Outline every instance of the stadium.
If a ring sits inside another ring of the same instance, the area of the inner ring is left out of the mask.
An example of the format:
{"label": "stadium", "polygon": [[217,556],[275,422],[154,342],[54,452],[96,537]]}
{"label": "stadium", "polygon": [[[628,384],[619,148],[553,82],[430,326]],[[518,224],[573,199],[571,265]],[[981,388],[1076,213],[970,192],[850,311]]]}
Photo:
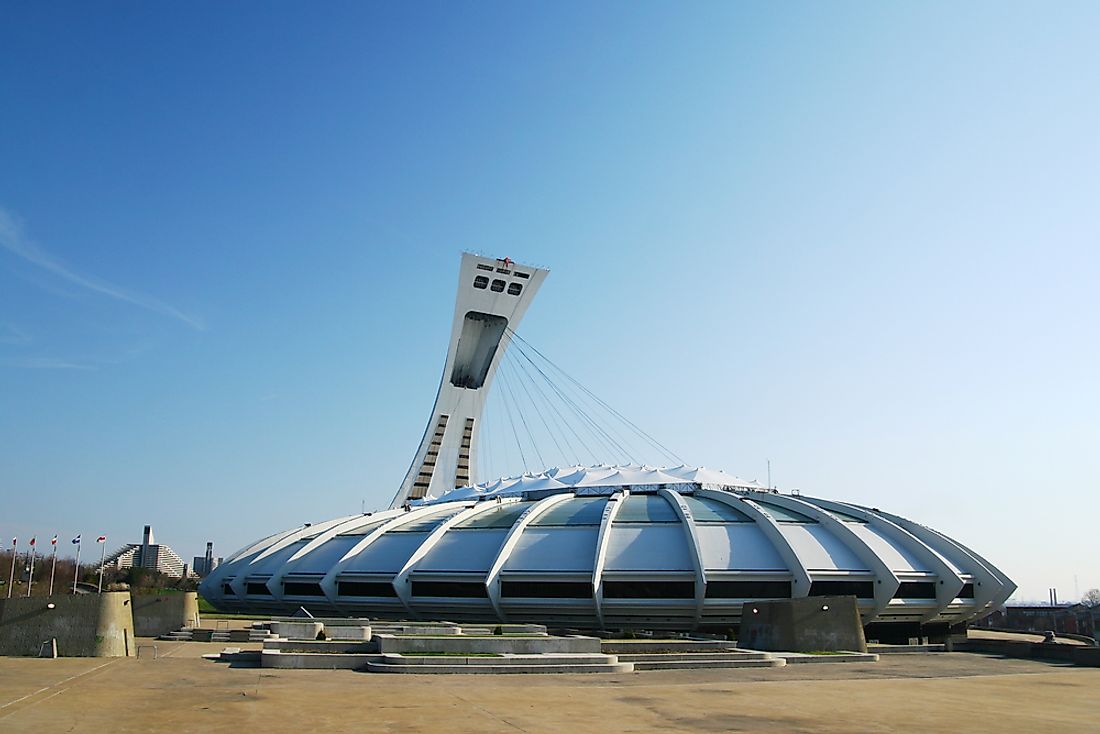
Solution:
{"label": "stadium", "polygon": [[[257,613],[289,613],[303,607],[313,614],[465,621],[529,622],[579,629],[699,630],[735,628],[756,600],[842,595],[855,597],[869,636],[881,640],[940,635],[952,626],[982,617],[1004,603],[1016,588],[1006,576],[977,553],[931,528],[879,509],[777,490],[706,468],[619,463],[564,466],[481,483],[476,481],[483,413],[490,385],[510,344],[524,344],[514,331],[548,271],[465,253],[462,262],[450,346],[432,415],[408,472],[389,508],[302,526],[264,538],[229,557],[199,588],[204,597],[221,610]],[[611,431],[603,431],[609,446],[618,446]]]}

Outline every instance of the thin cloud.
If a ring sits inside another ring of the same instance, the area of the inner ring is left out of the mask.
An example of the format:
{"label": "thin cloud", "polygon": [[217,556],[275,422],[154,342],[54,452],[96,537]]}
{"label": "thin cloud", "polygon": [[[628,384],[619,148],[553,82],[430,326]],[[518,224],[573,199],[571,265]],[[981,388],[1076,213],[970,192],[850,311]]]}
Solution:
{"label": "thin cloud", "polygon": [[0,323],[0,344],[15,345],[28,344],[31,340],[30,335],[26,332],[14,324],[8,323]]}
{"label": "thin cloud", "polygon": [[98,294],[176,319],[199,331],[205,330],[204,324],[199,320],[162,301],[149,296],[129,292],[122,288],[94,276],[78,273],[50,254],[24,235],[16,219],[7,211],[0,207],[0,247],[28,262],[66,281]]}
{"label": "thin cloud", "polygon": [[97,370],[97,365],[86,363],[81,363],[63,359],[48,357],[15,357],[0,359],[0,365],[23,369],[46,370]]}

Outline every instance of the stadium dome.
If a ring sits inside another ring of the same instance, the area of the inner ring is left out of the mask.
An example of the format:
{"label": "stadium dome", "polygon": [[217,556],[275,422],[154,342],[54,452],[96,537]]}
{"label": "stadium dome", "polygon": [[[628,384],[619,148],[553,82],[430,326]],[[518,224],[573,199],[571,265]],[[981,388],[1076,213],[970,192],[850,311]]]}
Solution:
{"label": "stadium dome", "polygon": [[[309,524],[267,537],[234,554],[203,581],[199,591],[218,608],[231,611],[285,613],[304,607],[313,613],[398,618],[525,622],[584,628],[700,629],[738,625],[744,606],[760,599],[855,595],[865,624],[891,628],[880,639],[914,636],[981,616],[1007,600],[1016,586],[974,551],[929,528],[875,508],[789,494],[704,468],[641,466],[627,445],[632,434],[649,444],[642,450],[683,461],[552,363],[514,331],[549,271],[467,253],[462,258],[449,347],[434,406],[418,448],[388,510]],[[485,407],[498,370],[510,429],[526,467],[521,431],[542,463],[534,428],[542,423],[556,449],[592,454],[597,462],[621,455],[616,464],[574,465],[477,484],[482,433],[492,434]],[[499,370],[510,346],[518,353],[506,370]],[[516,395],[532,400],[529,419]],[[608,428],[589,412],[607,411]]]}
{"label": "stadium dome", "polygon": [[865,624],[946,625],[970,620],[1002,604],[1016,587],[978,554],[930,528],[875,508],[776,492],[717,471],[691,467],[573,466],[455,489],[436,499],[408,503],[401,508],[340,518],[275,534],[236,553],[202,583],[202,594],[220,609],[285,613],[305,606],[311,613],[396,618],[528,622],[583,628],[689,629],[738,625],[744,606],[757,599],[843,595],[856,595]]}

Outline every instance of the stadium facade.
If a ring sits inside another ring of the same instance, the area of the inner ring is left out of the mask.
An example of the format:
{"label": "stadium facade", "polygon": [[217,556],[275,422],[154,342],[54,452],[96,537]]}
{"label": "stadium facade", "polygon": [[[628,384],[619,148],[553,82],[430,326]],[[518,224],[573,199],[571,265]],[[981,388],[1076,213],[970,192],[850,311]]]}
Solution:
{"label": "stadium facade", "polygon": [[388,510],[344,517],[275,534],[239,550],[202,582],[200,593],[222,610],[280,613],[304,607],[315,613],[400,618],[527,622],[583,628],[697,629],[736,626],[754,600],[842,595],[856,596],[863,620],[881,638],[910,636],[981,617],[1006,602],[1016,585],[980,555],[933,529],[875,508],[775,491],[721,472],[702,468],[625,465],[569,466],[475,485],[480,422],[486,395],[514,330],[547,271],[467,254],[463,258],[450,346],[435,406],[410,469]]}

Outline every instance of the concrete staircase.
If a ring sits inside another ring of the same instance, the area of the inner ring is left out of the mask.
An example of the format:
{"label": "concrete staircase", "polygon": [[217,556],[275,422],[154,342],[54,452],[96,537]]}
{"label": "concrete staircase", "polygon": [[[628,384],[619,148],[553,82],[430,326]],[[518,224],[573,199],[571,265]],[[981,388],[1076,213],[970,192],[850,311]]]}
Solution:
{"label": "concrete staircase", "polygon": [[772,668],[785,666],[785,660],[765,652],[737,649],[733,643],[719,640],[660,639],[620,640],[605,640],[601,644],[602,652],[616,655],[621,662],[633,664],[635,671],[654,670],[720,669],[745,668]]}
{"label": "concrete staircase", "polygon": [[238,629],[185,628],[162,635],[158,639],[182,642],[192,641],[197,642],[216,642],[220,643],[241,642],[262,642],[275,637],[269,630],[260,628]]}

